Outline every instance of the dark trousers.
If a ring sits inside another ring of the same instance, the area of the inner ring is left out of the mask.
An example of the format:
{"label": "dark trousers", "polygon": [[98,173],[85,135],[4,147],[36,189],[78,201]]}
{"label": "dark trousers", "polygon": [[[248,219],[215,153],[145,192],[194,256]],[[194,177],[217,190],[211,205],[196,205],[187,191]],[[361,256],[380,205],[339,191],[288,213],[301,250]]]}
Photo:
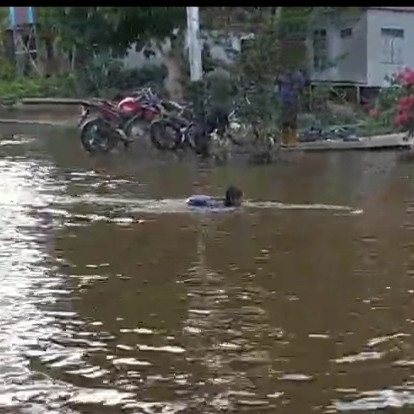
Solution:
{"label": "dark trousers", "polygon": [[210,133],[217,129],[219,135],[224,135],[225,131],[229,124],[228,116],[228,112],[222,108],[218,108],[216,107],[211,110],[207,117],[207,133]]}
{"label": "dark trousers", "polygon": [[298,106],[296,103],[284,102],[286,103],[282,103],[281,114],[281,124],[282,128],[289,127],[293,129],[297,128]]}
{"label": "dark trousers", "polygon": [[194,141],[196,153],[200,155],[205,158],[209,156],[210,148],[210,135],[216,128],[220,136],[223,136],[229,124],[228,116],[228,112],[221,108],[212,108],[207,115],[204,122],[201,119],[198,126],[194,132]]}

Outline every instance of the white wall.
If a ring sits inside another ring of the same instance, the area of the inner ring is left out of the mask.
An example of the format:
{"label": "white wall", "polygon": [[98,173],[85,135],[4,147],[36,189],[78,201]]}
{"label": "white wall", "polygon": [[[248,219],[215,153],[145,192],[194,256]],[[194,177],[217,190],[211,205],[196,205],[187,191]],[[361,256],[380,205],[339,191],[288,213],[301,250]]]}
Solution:
{"label": "white wall", "polygon": [[[388,10],[369,9],[367,12],[368,34],[367,32],[368,50],[367,58],[368,66],[367,76],[368,78],[368,85],[377,87],[384,86],[388,84],[385,79],[386,75],[390,75],[405,66],[414,67],[414,13]],[[383,41],[381,35],[381,28],[403,29],[404,33],[402,59],[402,63],[398,64],[384,63],[383,52]]]}
{"label": "white wall", "polygon": [[[224,61],[230,62],[232,57],[230,53],[225,48],[230,48],[236,51],[240,51],[241,45],[240,36],[232,35],[231,34],[225,37],[217,32],[210,32],[208,33],[202,33],[202,42],[210,47],[210,52],[213,58],[220,59]],[[146,65],[161,65],[162,61],[162,54],[159,47],[153,44],[152,49],[156,55],[149,58],[145,58],[143,51],[135,51],[135,44],[130,48],[123,60],[126,66],[130,68],[141,68]],[[165,51],[169,50],[171,42],[168,38],[163,44],[162,47]],[[188,48],[186,40],[185,51]]]}

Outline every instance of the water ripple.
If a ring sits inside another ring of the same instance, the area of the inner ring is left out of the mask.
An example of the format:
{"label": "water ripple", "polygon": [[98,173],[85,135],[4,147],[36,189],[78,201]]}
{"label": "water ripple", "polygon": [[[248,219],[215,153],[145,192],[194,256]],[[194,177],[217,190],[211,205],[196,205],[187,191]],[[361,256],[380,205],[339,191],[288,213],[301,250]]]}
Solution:
{"label": "water ripple", "polygon": [[345,401],[341,401],[339,400],[334,403],[335,408],[339,411],[365,411],[372,412],[372,411],[390,408],[400,408],[406,405],[414,405],[414,394],[409,391],[399,391],[391,389],[385,389],[383,390],[361,392],[359,397],[353,400]]}
{"label": "water ripple", "polygon": [[[413,364],[411,301],[413,289],[412,217],[403,210],[412,208],[409,189],[404,188],[404,202],[365,201],[363,211],[340,205],[304,203],[311,199],[328,199],[353,204],[342,182],[332,188],[332,194],[325,195],[326,182],[314,187],[306,173],[295,176],[301,188],[283,196],[303,204],[247,201],[240,214],[210,216],[201,229],[181,198],[153,199],[154,194],[183,195],[195,184],[187,173],[180,178],[164,172],[138,177],[119,176],[105,160],[101,161],[109,174],[91,171],[96,160],[70,158],[71,169],[46,162],[42,159],[30,160],[25,156],[0,159],[0,412],[77,414],[109,412],[168,414],[234,412],[314,412],[365,411],[394,408],[409,410],[414,403],[411,371]],[[284,191],[273,177],[261,194]],[[262,173],[255,168],[253,185],[246,182],[254,194]],[[61,152],[55,157],[63,164],[67,163]],[[169,191],[173,177],[177,187]],[[156,184],[157,191],[147,190]]]}

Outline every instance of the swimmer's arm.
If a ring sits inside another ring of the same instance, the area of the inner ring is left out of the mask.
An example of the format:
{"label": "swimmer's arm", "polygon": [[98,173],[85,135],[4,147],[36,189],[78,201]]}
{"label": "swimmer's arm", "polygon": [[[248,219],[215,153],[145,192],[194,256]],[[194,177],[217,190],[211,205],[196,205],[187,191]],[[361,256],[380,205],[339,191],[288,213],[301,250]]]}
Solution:
{"label": "swimmer's arm", "polygon": [[224,198],[220,197],[211,197],[210,200],[210,205],[211,205],[217,208],[218,207],[224,207]]}

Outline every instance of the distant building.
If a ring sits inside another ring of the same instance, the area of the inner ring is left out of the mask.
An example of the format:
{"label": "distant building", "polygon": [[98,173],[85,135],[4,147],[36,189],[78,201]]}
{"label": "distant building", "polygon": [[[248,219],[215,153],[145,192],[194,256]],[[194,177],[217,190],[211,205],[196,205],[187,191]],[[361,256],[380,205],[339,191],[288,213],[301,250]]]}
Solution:
{"label": "distant building", "polygon": [[[241,48],[241,44],[244,38],[249,38],[249,35],[243,36],[228,34],[230,35],[225,35],[217,31],[210,31],[208,32],[201,33],[203,44],[209,48],[209,51],[212,58],[222,60],[228,63],[234,58],[234,54],[240,52]],[[123,60],[126,66],[132,68],[141,68],[146,65],[160,65],[163,61],[163,54],[170,49],[171,45],[170,39],[166,39],[164,43],[160,46],[151,45],[152,47],[147,46],[141,50],[135,50],[135,45],[131,46]],[[184,49],[186,50],[188,46],[185,44]],[[159,49],[163,48],[163,52]]]}
{"label": "distant building", "polygon": [[414,49],[413,45],[414,33],[414,7],[366,7],[359,15],[351,17],[327,17],[318,23],[317,27],[313,26],[308,43],[310,62],[310,74],[313,81],[327,81],[342,84],[358,85],[362,87],[375,88],[382,87],[387,85],[386,77],[405,66],[414,67]]}
{"label": "distant building", "polygon": [[[308,67],[310,78],[313,84],[328,82],[340,86],[349,86],[356,87],[358,97],[361,90],[376,89],[389,85],[386,77],[404,67],[414,67],[414,7],[364,7],[357,13],[352,15],[328,13],[314,21],[308,28],[302,24],[297,27],[290,27],[286,28],[290,34],[284,47],[288,47],[290,43],[304,44],[308,55]],[[225,36],[216,32],[203,33],[203,42],[209,45],[211,55],[215,58],[231,61],[235,55],[231,51],[242,51],[243,36],[229,34]],[[158,48],[153,48],[154,52],[148,60],[142,51],[136,52],[132,47],[123,61],[130,67],[141,67],[146,64],[160,64],[162,60],[162,54]],[[216,41],[218,33],[221,40]],[[165,47],[168,49],[168,40]]]}

